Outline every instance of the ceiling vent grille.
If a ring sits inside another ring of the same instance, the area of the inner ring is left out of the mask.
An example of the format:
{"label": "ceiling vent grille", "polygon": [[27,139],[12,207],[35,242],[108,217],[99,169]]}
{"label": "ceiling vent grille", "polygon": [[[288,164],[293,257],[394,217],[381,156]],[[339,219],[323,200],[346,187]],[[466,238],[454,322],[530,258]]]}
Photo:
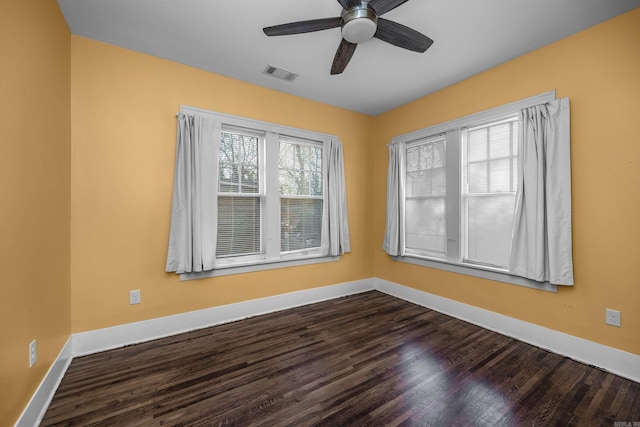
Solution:
{"label": "ceiling vent grille", "polygon": [[268,65],[263,72],[264,74],[272,76],[276,78],[290,82],[292,82],[299,76],[294,73],[289,71],[272,65]]}

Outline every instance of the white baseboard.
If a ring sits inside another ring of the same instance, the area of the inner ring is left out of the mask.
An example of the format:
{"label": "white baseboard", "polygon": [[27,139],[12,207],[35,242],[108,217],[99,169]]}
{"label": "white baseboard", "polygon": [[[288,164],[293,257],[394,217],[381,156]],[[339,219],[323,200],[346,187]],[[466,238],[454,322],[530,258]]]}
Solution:
{"label": "white baseboard", "polygon": [[42,420],[51,401],[63,377],[73,358],[72,349],[72,338],[70,337],[53,363],[26,407],[18,419],[15,425],[17,427],[31,427],[38,426]]}
{"label": "white baseboard", "polygon": [[368,291],[374,289],[387,294],[434,310],[587,364],[595,366],[636,382],[640,382],[640,356],[626,352],[503,315],[378,278],[377,277],[263,298],[222,306],[75,334],[70,337],[17,422],[15,427],[32,427],[39,424],[62,378],[73,358],[106,350],[125,346],[255,316]]}
{"label": "white baseboard", "polygon": [[587,364],[592,365],[636,382],[640,382],[640,356],[570,335],[527,322],[432,294],[385,280],[374,278],[374,288],[382,292],[454,317],[516,339]]}
{"label": "white baseboard", "polygon": [[73,357],[89,354],[186,332],[290,308],[363,292],[373,289],[373,279],[364,279],[356,281],[316,288],[242,302],[164,317],[75,334],[73,336]]}

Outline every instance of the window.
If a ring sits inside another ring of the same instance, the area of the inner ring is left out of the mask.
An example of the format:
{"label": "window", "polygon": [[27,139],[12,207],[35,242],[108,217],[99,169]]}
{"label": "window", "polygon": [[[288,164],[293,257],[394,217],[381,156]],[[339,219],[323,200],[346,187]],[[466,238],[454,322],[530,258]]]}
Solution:
{"label": "window", "polygon": [[446,140],[440,136],[433,138],[429,138],[408,145],[406,149],[406,184],[405,207],[405,221],[406,225],[405,238],[407,252],[442,258],[446,256],[446,224],[445,213],[446,191]]}
{"label": "window", "polygon": [[405,183],[404,206],[404,254],[502,270],[508,268],[515,201],[518,158],[518,119],[516,114],[469,127],[465,127],[411,141],[404,145],[404,169]]}
{"label": "window", "polygon": [[183,280],[337,260],[339,255],[350,251],[341,141],[334,136],[181,106],[178,123],[178,140],[167,270],[180,273]]}
{"label": "window", "polygon": [[[276,165],[260,162],[262,142],[266,136],[244,130],[225,131],[220,132],[219,154],[218,225],[216,256],[231,263],[241,258],[245,261],[261,259],[266,255],[263,246],[263,217],[274,212],[263,212],[263,199],[276,197],[267,193],[260,177],[262,169],[268,171]],[[280,214],[280,254],[290,257],[320,253],[322,240],[323,204],[323,148],[320,142],[292,138],[278,135],[278,178]]]}
{"label": "window", "polygon": [[258,257],[263,253],[262,246],[262,199],[265,195],[264,190],[261,186],[259,158],[260,136],[238,131],[221,131],[220,136],[219,150],[218,157],[219,161],[218,194],[218,227],[216,253],[217,258],[246,257]]}
{"label": "window", "polygon": [[518,181],[518,165],[520,128],[519,113],[521,109],[556,99],[553,91],[491,110],[414,132],[394,138],[389,173],[391,186],[399,194],[388,194],[387,231],[384,248],[397,259],[417,264],[499,280],[520,284],[519,278],[505,279],[509,270]]}
{"label": "window", "polygon": [[463,147],[462,152],[463,175],[462,184],[462,232],[464,249],[462,258],[464,262],[504,269],[508,268],[513,220],[515,211],[515,196],[517,183],[518,129],[518,120],[515,116],[507,119],[465,129],[462,134]]}
{"label": "window", "polygon": [[322,255],[323,232],[322,227],[324,215],[323,171],[323,145],[321,141],[293,137],[273,132],[223,126],[220,133],[218,157],[218,208],[216,256],[221,266],[226,266],[284,259],[294,259]]}
{"label": "window", "polygon": [[322,240],[323,198],[323,160],[323,151],[322,146],[312,143],[299,141],[293,141],[281,138],[279,148],[279,177],[280,199],[280,233],[281,253],[304,253],[311,249],[320,249]]}
{"label": "window", "polygon": [[499,269],[506,269],[508,265],[512,223],[514,214],[517,171],[518,118],[514,115],[484,123],[410,141],[404,145],[404,167],[405,183],[404,206],[404,254]]}

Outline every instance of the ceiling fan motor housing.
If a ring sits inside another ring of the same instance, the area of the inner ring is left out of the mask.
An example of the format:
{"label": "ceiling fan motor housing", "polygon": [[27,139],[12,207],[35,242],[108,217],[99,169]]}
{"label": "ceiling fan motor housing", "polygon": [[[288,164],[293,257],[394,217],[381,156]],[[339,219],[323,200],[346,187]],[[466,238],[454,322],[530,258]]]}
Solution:
{"label": "ceiling fan motor housing", "polygon": [[343,38],[351,43],[361,43],[372,38],[376,32],[377,28],[377,15],[373,9],[366,4],[364,5],[357,6],[344,11],[342,18],[342,27],[341,29]]}

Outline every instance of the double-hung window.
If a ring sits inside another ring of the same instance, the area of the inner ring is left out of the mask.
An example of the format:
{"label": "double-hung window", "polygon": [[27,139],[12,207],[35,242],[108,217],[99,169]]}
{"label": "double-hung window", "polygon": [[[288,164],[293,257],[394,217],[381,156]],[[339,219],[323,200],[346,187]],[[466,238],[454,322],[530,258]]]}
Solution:
{"label": "double-hung window", "polygon": [[446,141],[443,136],[435,136],[412,142],[406,146],[406,159],[405,230],[405,238],[406,252],[414,254],[441,258],[446,257],[447,249],[446,214]]}
{"label": "double-hung window", "polygon": [[[178,152],[167,270],[186,274],[183,279],[206,277],[335,260],[337,256],[349,251],[348,230],[341,143],[334,136],[237,117],[183,107],[179,125]],[[329,226],[342,231],[334,236],[329,233]],[[340,167],[327,168],[329,163]]]}
{"label": "double-hung window", "polygon": [[220,132],[218,156],[217,231],[216,257],[220,266],[224,267],[316,257],[324,255],[322,250],[328,234],[322,227],[324,219],[324,153],[322,140],[301,138],[267,130],[241,128],[223,125]]}
{"label": "double-hung window", "polygon": [[262,225],[263,211],[263,201],[265,196],[264,179],[261,179],[262,170],[260,158],[263,150],[261,142],[265,135],[244,130],[234,130],[224,129],[220,133],[218,156],[218,218],[216,256],[229,261],[241,258],[246,261],[260,259],[263,253]]}
{"label": "double-hung window", "polygon": [[[220,143],[218,153],[218,232],[216,255],[222,265],[257,262],[263,260],[291,259],[322,255],[322,243],[327,237],[323,226],[324,177],[323,145],[321,141],[303,139],[275,133],[224,126],[220,133]],[[278,156],[266,155],[266,151],[277,152]],[[279,240],[279,245],[267,243]],[[279,210],[273,209],[279,204]]]}
{"label": "double-hung window", "polygon": [[518,116],[512,116],[502,120],[493,120],[487,123],[464,129],[462,133],[462,206],[462,260],[467,263],[506,269],[509,263],[512,228],[515,210],[515,199],[518,169]]}
{"label": "double-hung window", "polygon": [[[391,240],[393,244],[385,249],[400,260],[427,266],[500,280],[522,284],[519,278],[508,278],[519,175],[520,109],[555,99],[555,92],[545,94],[474,115],[455,120],[394,138],[391,157],[389,191],[399,193],[388,195],[388,223],[385,245]],[[394,187],[394,182],[402,184]]]}
{"label": "double-hung window", "polygon": [[291,138],[281,137],[279,143],[279,183],[280,205],[280,251],[283,256],[293,256],[320,250],[322,242],[323,198],[323,146],[317,142],[297,140]]}
{"label": "double-hung window", "polygon": [[459,128],[436,135],[422,137],[404,144],[403,166],[405,183],[404,206],[404,254],[421,258],[428,258],[495,269],[506,269],[508,265],[512,226],[515,208],[515,197],[517,172],[518,122],[517,114],[502,118],[494,119],[472,126]]}

